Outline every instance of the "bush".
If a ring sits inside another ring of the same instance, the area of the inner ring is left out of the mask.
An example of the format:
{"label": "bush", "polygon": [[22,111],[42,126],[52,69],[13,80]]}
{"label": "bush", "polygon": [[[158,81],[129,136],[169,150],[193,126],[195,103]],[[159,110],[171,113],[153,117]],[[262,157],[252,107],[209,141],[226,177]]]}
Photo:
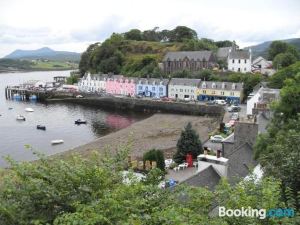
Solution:
{"label": "bush", "polygon": [[163,171],[165,170],[165,161],[163,153],[161,150],[159,150],[153,149],[149,151],[144,154],[143,157],[144,162],[148,160],[151,161],[155,161],[157,164],[157,168],[158,168]]}

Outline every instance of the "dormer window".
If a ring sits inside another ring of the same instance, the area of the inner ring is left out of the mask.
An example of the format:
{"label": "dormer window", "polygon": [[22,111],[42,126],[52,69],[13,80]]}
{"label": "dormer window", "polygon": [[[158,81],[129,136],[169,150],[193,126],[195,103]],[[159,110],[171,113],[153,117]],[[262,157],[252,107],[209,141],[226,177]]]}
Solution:
{"label": "dormer window", "polygon": [[223,81],[222,85],[222,89],[225,89],[226,87],[225,83]]}
{"label": "dormer window", "polygon": [[216,88],[216,84],[214,83],[212,83],[212,88]]}
{"label": "dormer window", "polygon": [[206,88],[206,83],[202,83],[202,88]]}
{"label": "dormer window", "polygon": [[236,84],[232,84],[232,89],[235,90],[236,88]]}

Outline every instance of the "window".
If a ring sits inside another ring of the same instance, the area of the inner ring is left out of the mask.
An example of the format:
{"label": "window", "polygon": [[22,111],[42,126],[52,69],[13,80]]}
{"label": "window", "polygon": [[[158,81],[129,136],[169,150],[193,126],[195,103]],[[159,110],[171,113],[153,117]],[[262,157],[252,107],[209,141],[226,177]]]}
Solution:
{"label": "window", "polygon": [[244,71],[246,71],[246,67],[245,66]]}
{"label": "window", "polygon": [[230,95],[233,96],[234,96],[234,92],[231,92]]}
{"label": "window", "polygon": [[224,95],[224,92],[222,90],[221,95]]}
{"label": "window", "polygon": [[232,67],[232,71],[234,71],[234,67]]}
{"label": "window", "polygon": [[142,90],[142,86],[139,86],[139,90]]}
{"label": "window", "polygon": [[152,87],[152,91],[155,91],[155,87]]}
{"label": "window", "polygon": [[183,89],[180,89],[180,92],[183,92]]}
{"label": "window", "polygon": [[206,94],[206,90],[201,91],[204,93],[202,94]]}
{"label": "window", "polygon": [[236,61],[233,59],[232,62],[233,63]]}
{"label": "window", "polygon": [[241,62],[240,58],[238,61],[239,65]]}
{"label": "window", "polygon": [[171,88],[171,91],[174,91],[174,88]]}
{"label": "window", "polygon": [[212,94],[215,94],[215,91],[212,91]]}
{"label": "window", "polygon": [[238,72],[242,71],[240,70],[242,69],[238,68]]}
{"label": "window", "polygon": [[163,92],[163,88],[161,87],[159,87],[159,91],[162,92]]}

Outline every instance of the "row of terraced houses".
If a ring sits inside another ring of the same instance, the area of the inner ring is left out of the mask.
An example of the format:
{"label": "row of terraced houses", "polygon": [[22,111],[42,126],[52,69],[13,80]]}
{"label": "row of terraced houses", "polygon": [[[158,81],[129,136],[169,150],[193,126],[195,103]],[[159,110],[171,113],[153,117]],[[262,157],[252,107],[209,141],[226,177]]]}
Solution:
{"label": "row of terraced houses", "polygon": [[202,81],[199,79],[175,78],[170,79],[144,78],[126,77],[122,75],[110,75],[86,74],[78,83],[79,90],[83,92],[98,93],[104,92],[112,95],[137,96],[137,95],[154,98],[160,98],[167,97],[172,99],[191,100],[207,101],[219,99],[223,99],[227,101],[233,101],[240,102],[243,97],[243,84],[241,83],[224,82],[206,81]]}

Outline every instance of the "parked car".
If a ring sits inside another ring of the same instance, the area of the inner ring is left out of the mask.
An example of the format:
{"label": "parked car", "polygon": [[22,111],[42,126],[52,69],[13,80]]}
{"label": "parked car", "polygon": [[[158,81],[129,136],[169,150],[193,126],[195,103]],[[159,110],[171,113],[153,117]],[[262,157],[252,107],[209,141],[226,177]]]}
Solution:
{"label": "parked car", "polygon": [[212,142],[221,142],[225,139],[220,135],[213,135],[215,136],[211,136],[210,139]]}
{"label": "parked car", "polygon": [[83,98],[83,96],[81,95],[76,95],[76,98]]}
{"label": "parked car", "polygon": [[227,109],[228,112],[239,112],[241,109],[241,107],[237,106],[229,106]]}
{"label": "parked car", "polygon": [[215,100],[215,103],[219,105],[226,105],[226,101],[224,100]]}
{"label": "parked car", "polygon": [[210,101],[206,102],[206,105],[215,105],[215,102],[213,101]]}
{"label": "parked car", "polygon": [[239,114],[238,113],[234,113],[231,115],[231,119],[234,120],[239,120]]}
{"label": "parked car", "polygon": [[160,98],[156,96],[151,99],[154,100],[159,101],[160,99]]}

